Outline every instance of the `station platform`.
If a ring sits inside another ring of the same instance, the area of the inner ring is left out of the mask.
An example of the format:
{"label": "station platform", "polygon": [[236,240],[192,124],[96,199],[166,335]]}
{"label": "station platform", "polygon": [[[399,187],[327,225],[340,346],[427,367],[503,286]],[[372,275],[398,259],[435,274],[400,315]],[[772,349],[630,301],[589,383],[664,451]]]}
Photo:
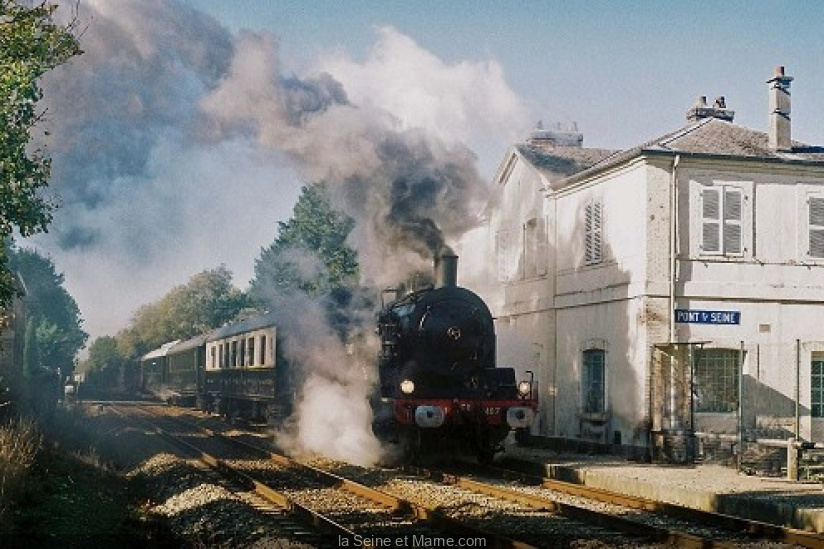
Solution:
{"label": "station platform", "polygon": [[824,483],[808,481],[794,481],[780,478],[747,475],[729,467],[708,464],[686,465],[667,465],[640,463],[626,460],[618,456],[567,454],[549,450],[511,445],[498,460],[500,464],[533,474],[657,501],[726,514],[783,526],[824,533]]}

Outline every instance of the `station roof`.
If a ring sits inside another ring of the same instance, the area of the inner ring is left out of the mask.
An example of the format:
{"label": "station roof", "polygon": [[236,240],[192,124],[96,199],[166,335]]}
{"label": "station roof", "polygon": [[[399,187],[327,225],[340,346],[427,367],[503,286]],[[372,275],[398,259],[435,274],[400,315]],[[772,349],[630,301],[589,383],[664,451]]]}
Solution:
{"label": "station roof", "polygon": [[793,148],[788,151],[775,150],[769,146],[768,133],[750,129],[718,118],[704,118],[642,144],[610,155],[583,170],[569,175],[564,183],[584,179],[589,175],[612,167],[644,154],[657,154],[699,156],[721,158],[732,160],[755,160],[769,162],[819,165],[824,169],[824,147],[811,145],[793,140]]}

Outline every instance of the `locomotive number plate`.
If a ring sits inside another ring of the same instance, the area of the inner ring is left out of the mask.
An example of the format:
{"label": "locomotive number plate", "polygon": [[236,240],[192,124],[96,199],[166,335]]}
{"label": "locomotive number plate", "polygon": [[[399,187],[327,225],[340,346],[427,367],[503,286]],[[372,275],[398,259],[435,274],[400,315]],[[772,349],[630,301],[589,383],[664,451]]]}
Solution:
{"label": "locomotive number plate", "polygon": [[501,411],[501,407],[486,407],[485,406],[484,411],[486,415],[500,415]]}

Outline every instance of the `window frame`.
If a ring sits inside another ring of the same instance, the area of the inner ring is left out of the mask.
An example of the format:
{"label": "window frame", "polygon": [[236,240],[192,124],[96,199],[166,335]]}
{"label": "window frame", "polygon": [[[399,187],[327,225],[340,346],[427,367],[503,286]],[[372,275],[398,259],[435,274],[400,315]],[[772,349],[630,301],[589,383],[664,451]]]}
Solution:
{"label": "window frame", "polygon": [[[745,211],[747,200],[745,190],[742,186],[724,183],[709,185],[702,185],[699,195],[701,218],[699,232],[698,246],[701,255],[707,256],[730,257],[743,257],[747,249],[745,238]],[[716,242],[717,248],[713,249],[706,246],[708,226],[715,226],[717,230]],[[708,206],[707,197],[714,193],[717,197],[717,204],[714,210],[715,216],[708,215]],[[738,196],[737,217],[730,216],[735,205],[733,197]],[[730,242],[730,235],[735,233],[737,230],[737,250]]]}
{"label": "window frame", "polygon": [[[582,356],[581,385],[581,411],[585,414],[604,414],[607,410],[607,379],[606,350],[597,348],[584,349]],[[598,367],[599,371],[593,372],[594,365]],[[594,384],[593,377],[598,377]]]}
{"label": "window frame", "polygon": [[810,414],[812,418],[820,419],[824,417],[824,353],[814,352],[810,358]]}
{"label": "window frame", "polygon": [[548,237],[546,228],[547,224],[544,216],[536,216],[526,221],[523,226],[524,256],[524,271],[523,275],[525,280],[543,277],[548,274]]}
{"label": "window frame", "polygon": [[739,407],[741,367],[742,368],[741,349],[712,347],[699,350],[693,373],[693,385],[696,392],[694,400],[694,412],[699,413],[720,413],[725,414],[736,413]]}

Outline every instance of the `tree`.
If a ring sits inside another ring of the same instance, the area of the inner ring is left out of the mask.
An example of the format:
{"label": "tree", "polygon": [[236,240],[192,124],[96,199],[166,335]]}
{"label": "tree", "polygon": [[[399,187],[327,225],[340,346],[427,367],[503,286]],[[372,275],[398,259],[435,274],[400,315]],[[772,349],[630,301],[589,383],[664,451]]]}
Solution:
{"label": "tree", "polygon": [[32,323],[36,332],[36,352],[40,366],[52,370],[60,368],[64,375],[72,371],[76,355],[85,344],[89,335],[82,330],[82,320],[77,303],[64,287],[64,275],[58,273],[52,260],[31,249],[18,249],[10,248],[10,267],[20,274],[27,291],[26,305],[28,322]]}
{"label": "tree", "polygon": [[24,341],[23,360],[23,371],[26,376],[30,377],[39,371],[41,366],[37,336],[36,323],[29,319],[26,323],[26,328]]}
{"label": "tree", "polygon": [[286,222],[279,222],[277,239],[267,248],[263,249],[255,264],[255,277],[250,283],[250,292],[256,299],[266,302],[272,293],[298,290],[313,296],[331,295],[342,289],[354,286],[358,280],[358,266],[356,252],[345,243],[354,225],[354,219],[333,209],[326,194],[326,187],[322,182],[303,187],[302,192],[293,210],[292,218]]}
{"label": "tree", "polygon": [[130,327],[118,334],[118,344],[121,351],[132,357],[158,347],[164,343],[177,339],[186,339],[205,333],[234,319],[250,304],[249,298],[232,284],[232,274],[224,265],[214,269],[204,271],[195,275],[184,285],[175,287],[156,303],[142,306],[135,314]]}
{"label": "tree", "polygon": [[[43,94],[38,82],[43,75],[81,52],[74,34],[76,19],[67,25],[59,25],[54,22],[53,15],[58,6],[44,2],[36,6],[26,6],[14,0],[0,0],[0,238],[5,239],[17,231],[24,237],[45,230],[52,219],[54,204],[42,196],[42,190],[47,186],[51,168],[50,161],[41,149],[32,149],[30,143],[35,126],[44,116],[36,107]],[[16,291],[6,247],[0,248],[0,305],[8,303]]]}
{"label": "tree", "polygon": [[88,373],[102,371],[112,367],[118,367],[122,361],[116,338],[112,336],[101,336],[94,340],[89,347],[88,357],[82,364],[81,372]]}

